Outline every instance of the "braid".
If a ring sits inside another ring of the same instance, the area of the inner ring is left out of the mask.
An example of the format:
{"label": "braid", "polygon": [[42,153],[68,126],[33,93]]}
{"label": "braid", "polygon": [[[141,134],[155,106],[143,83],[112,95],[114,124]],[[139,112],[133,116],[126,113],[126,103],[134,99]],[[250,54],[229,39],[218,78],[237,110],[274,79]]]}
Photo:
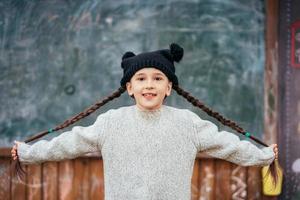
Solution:
{"label": "braid", "polygon": [[[173,88],[178,94],[182,96],[188,101],[195,106],[200,108],[201,109],[209,115],[215,118],[219,121],[224,125],[229,127],[241,134],[246,135],[247,133],[245,130],[236,123],[235,122],[225,118],[217,112],[216,112],[212,110],[197,99],[181,88],[177,85],[174,85]],[[268,146],[268,145],[256,138],[250,135],[249,137],[258,143],[264,146]]]}
{"label": "braid", "polygon": [[93,105],[88,108],[82,112],[76,115],[71,118],[66,120],[66,121],[52,129],[50,129],[46,131],[44,131],[24,141],[26,143],[33,141],[45,135],[54,131],[57,131],[65,128],[84,118],[94,112],[101,107],[110,101],[118,97],[123,93],[126,91],[125,87],[121,87],[116,91],[112,93],[112,94],[97,102]]}
{"label": "braid", "polygon": [[[241,127],[234,122],[228,119],[226,119],[221,115],[219,113],[212,110],[206,106],[199,100],[194,97],[187,92],[185,91],[177,85],[173,85],[173,87],[172,87],[178,94],[182,96],[188,101],[195,106],[201,109],[209,115],[215,118],[219,121],[224,125],[229,127],[241,134],[245,135],[246,136],[258,143],[264,146],[268,147],[269,146],[262,141],[257,138],[253,137],[252,135],[248,135],[248,133]],[[267,174],[271,173],[271,175],[276,186],[278,178],[278,175],[276,167],[276,163],[277,162],[273,161],[270,166]]]}
{"label": "braid", "polygon": [[[47,130],[41,132],[36,135],[29,138],[23,142],[28,143],[44,136],[54,131],[57,131],[65,128],[84,118],[94,112],[101,107],[110,101],[118,97],[127,90],[123,86],[118,89],[118,90],[114,92],[110,95],[99,101],[82,112],[76,115],[71,118],[66,120],[66,121],[52,129]],[[12,168],[19,178],[23,177],[26,173],[22,167],[19,160],[19,156],[15,163],[14,161],[13,163]]]}
{"label": "braid", "polygon": [[212,110],[206,106],[201,102],[192,96],[190,94],[179,87],[175,87],[174,89],[176,90],[178,94],[182,96],[188,101],[195,106],[198,107],[204,111],[209,115],[215,118],[223,124],[230,127],[240,133],[245,132],[245,131],[234,122],[230,120],[226,119],[217,112],[216,112]]}

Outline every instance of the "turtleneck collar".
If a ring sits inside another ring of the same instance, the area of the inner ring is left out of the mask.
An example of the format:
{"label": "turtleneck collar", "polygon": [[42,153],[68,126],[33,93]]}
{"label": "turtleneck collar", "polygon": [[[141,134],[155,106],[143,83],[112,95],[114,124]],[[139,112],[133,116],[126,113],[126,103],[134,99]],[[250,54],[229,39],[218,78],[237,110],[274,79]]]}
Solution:
{"label": "turtleneck collar", "polygon": [[139,116],[145,119],[159,119],[163,110],[165,106],[163,105],[161,105],[161,107],[157,109],[153,110],[143,110],[136,105],[134,105],[135,110],[138,115]]}

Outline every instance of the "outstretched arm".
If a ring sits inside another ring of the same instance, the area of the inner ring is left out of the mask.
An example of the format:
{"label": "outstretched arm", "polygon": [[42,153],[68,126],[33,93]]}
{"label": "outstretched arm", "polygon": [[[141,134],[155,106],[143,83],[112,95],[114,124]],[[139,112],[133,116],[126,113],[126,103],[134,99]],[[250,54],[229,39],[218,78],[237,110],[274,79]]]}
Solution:
{"label": "outstretched arm", "polygon": [[86,153],[91,152],[100,151],[103,143],[104,138],[104,134],[106,126],[106,116],[107,115],[103,114],[98,116],[98,117],[94,124],[87,127],[77,126],[73,127],[72,130],[62,133],[58,136],[49,141],[45,140],[41,140],[31,145],[23,143],[17,142],[12,150],[12,155],[15,160],[17,155],[20,161],[26,164],[39,163],[47,161],[56,161],[66,159],[71,159],[79,156]]}
{"label": "outstretched arm", "polygon": [[199,116],[192,112],[192,118],[194,129],[193,137],[197,150],[204,152],[211,156],[229,161],[242,166],[255,166],[253,165],[261,166],[268,165],[274,160],[275,156],[274,151],[277,150],[277,145],[273,145],[268,147],[261,148],[261,149],[256,146],[248,141],[244,140],[240,140],[239,137],[232,133],[225,131],[218,131],[218,127],[213,123],[206,120],[202,120]]}

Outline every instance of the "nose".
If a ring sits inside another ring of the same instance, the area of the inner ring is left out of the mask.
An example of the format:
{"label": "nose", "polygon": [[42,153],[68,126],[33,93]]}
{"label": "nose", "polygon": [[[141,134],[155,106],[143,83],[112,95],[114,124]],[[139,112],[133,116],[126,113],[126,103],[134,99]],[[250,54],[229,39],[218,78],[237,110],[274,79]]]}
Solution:
{"label": "nose", "polygon": [[146,83],[146,87],[147,89],[151,89],[154,88],[152,80],[148,80]]}
{"label": "nose", "polygon": [[146,89],[149,90],[153,89],[153,87],[151,86],[147,86]]}

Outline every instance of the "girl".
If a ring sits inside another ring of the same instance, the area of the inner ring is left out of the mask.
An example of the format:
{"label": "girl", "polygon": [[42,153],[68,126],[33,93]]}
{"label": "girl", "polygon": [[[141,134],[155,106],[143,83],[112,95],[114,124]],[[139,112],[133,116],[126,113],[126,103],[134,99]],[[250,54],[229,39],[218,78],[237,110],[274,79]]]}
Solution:
{"label": "girl", "polygon": [[[273,144],[269,147],[245,131],[235,123],[214,112],[179,87],[174,65],[174,61],[179,62],[183,56],[183,48],[173,42],[169,49],[147,52],[136,55],[132,52],[126,52],[122,58],[123,76],[119,90],[90,108],[60,125],[23,142],[16,142],[11,152],[14,160],[19,159],[20,162],[27,164],[75,158],[85,153],[97,151],[101,151],[104,163],[105,196],[106,200],[117,199],[190,199],[191,177],[197,152],[202,151],[214,157],[220,158],[243,166],[260,165],[270,165],[278,156],[277,144]],[[135,101],[135,105],[121,107],[117,109],[112,109],[98,116],[94,124],[87,127],[76,126],[70,131],[65,132],[49,141],[41,140],[32,145],[25,144],[53,131],[57,131],[70,125],[93,112],[107,102],[121,95],[126,90]],[[164,105],[164,99],[171,94],[172,88],[194,105],[200,108],[226,125],[254,140],[268,147],[260,149],[247,141],[242,141],[234,134],[224,131],[219,131],[216,125],[209,121],[201,119],[198,115],[186,109],[180,109]]]}

